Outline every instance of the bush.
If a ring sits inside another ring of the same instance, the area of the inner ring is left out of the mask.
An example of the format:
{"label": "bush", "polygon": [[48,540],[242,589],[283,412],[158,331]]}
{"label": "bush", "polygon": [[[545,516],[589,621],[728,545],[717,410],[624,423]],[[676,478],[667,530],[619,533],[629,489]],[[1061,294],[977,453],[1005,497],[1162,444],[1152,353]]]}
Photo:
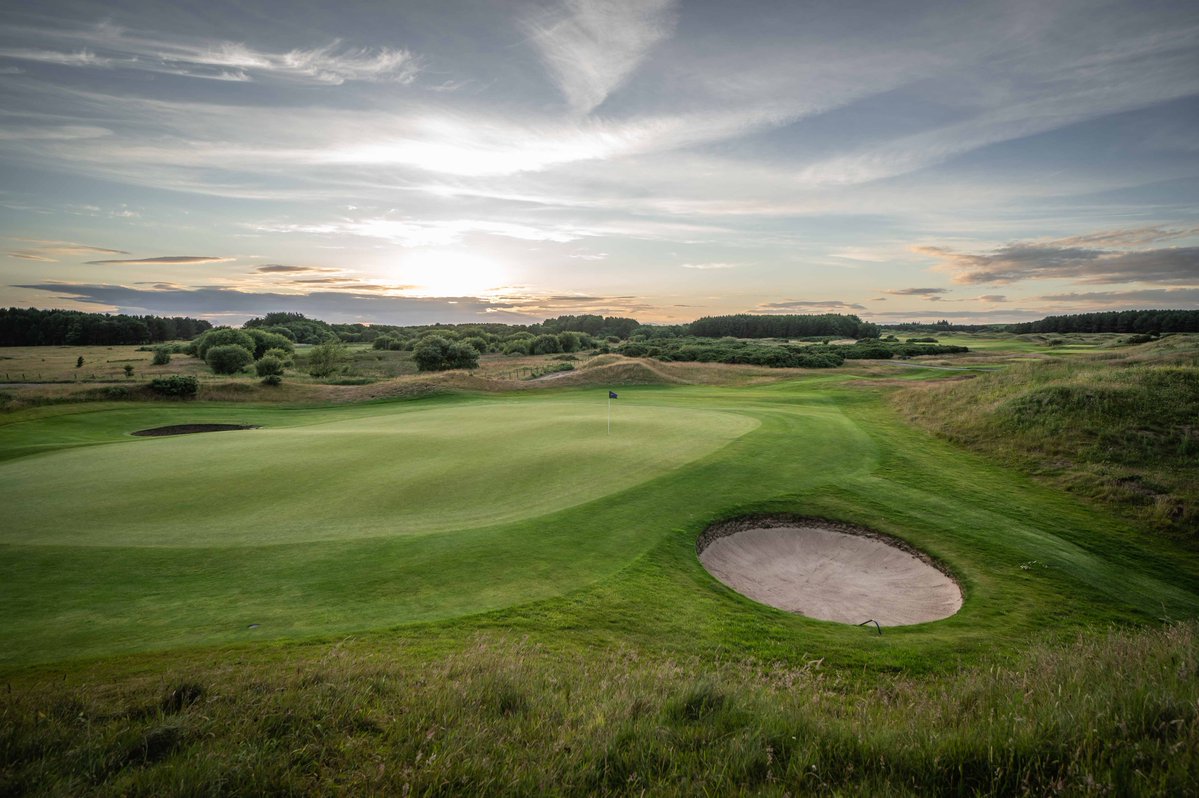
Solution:
{"label": "bush", "polygon": [[312,376],[318,378],[327,377],[344,368],[348,359],[348,355],[345,345],[340,339],[332,338],[316,346],[309,352],[307,360],[308,373]]}
{"label": "bush", "polygon": [[154,353],[152,361],[152,365],[166,365],[170,363],[171,359],[171,347],[161,346],[154,349]]}
{"label": "bush", "polygon": [[213,329],[206,332],[194,341],[194,349],[196,356],[207,362],[209,349],[219,346],[234,345],[242,347],[248,352],[253,353],[256,346],[255,340],[246,332],[226,327]]}
{"label": "bush", "polygon": [[558,336],[554,335],[545,334],[540,335],[533,339],[530,349],[531,354],[553,354],[560,353],[562,349]]}
{"label": "bush", "polygon": [[199,383],[196,377],[192,376],[173,375],[168,377],[156,378],[149,383],[150,390],[162,396],[181,398],[189,398],[198,395]]}
{"label": "bush", "polygon": [[207,351],[205,360],[215,374],[234,374],[240,371],[254,361],[251,351],[243,346],[234,344],[229,344],[210,347]]}
{"label": "bush", "polygon": [[281,349],[269,349],[264,353],[263,358],[268,357],[273,357],[277,359],[283,364],[284,368],[289,368],[294,366],[294,359],[291,352]]}
{"label": "bush", "polygon": [[294,352],[294,345],[290,339],[280,334],[256,328],[250,328],[244,331],[255,341],[252,349],[255,359],[261,358],[268,350],[279,349],[289,353]]}
{"label": "bush", "polygon": [[485,354],[490,347],[486,340],[477,336],[465,338],[462,343],[470,346],[476,350],[478,354]]}
{"label": "bush", "polygon": [[423,338],[414,349],[414,358],[420,371],[432,371],[452,369],[472,369],[478,366],[478,353],[474,347],[462,342],[453,342],[439,336],[434,335]]}
{"label": "bush", "polygon": [[527,338],[518,338],[505,343],[502,350],[503,354],[511,356],[521,356],[528,355],[531,339]]}
{"label": "bush", "polygon": [[397,338],[390,336],[384,335],[376,338],[372,343],[372,348],[375,350],[389,350],[394,348],[392,344],[397,344],[400,342]]}
{"label": "bush", "polygon": [[275,381],[267,384],[278,384],[284,372],[285,367],[283,363],[279,358],[269,355],[265,355],[255,363],[255,369],[258,377],[264,378],[264,382],[271,378],[276,378]]}

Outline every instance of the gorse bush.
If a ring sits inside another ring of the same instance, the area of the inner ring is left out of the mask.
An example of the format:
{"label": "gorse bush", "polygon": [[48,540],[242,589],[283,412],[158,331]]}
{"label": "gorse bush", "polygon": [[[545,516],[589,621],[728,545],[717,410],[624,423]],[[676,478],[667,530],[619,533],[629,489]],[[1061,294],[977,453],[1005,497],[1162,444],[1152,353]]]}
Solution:
{"label": "gorse bush", "polygon": [[245,347],[234,344],[222,344],[224,345],[213,346],[207,349],[205,360],[215,374],[234,374],[242,370],[254,361],[252,353]]}
{"label": "gorse bush", "polygon": [[246,332],[227,327],[209,330],[192,342],[195,355],[202,360],[207,361],[207,356],[210,349],[217,346],[233,345],[240,346],[252,355],[256,346],[255,340]]}
{"label": "gorse bush", "polygon": [[439,335],[430,335],[417,342],[412,354],[420,371],[434,371],[454,369],[472,369],[478,366],[478,351],[472,346],[464,342],[451,341]]}
{"label": "gorse bush", "polygon": [[199,383],[195,376],[172,375],[167,377],[156,378],[150,381],[149,386],[151,391],[163,396],[178,398],[189,398],[198,395]]}
{"label": "gorse bush", "polygon": [[171,349],[168,347],[157,347],[154,351],[152,362],[153,365],[166,365],[170,363],[171,359]]}
{"label": "gorse bush", "polygon": [[[281,378],[284,372],[284,363],[278,358],[271,355],[265,355],[255,363],[255,370],[258,377],[265,378]],[[270,384],[277,384],[277,379],[276,381]]]}
{"label": "gorse bush", "polygon": [[349,357],[344,343],[335,337],[313,347],[308,353],[306,361],[308,373],[312,376],[318,378],[324,378],[343,370],[347,365]]}

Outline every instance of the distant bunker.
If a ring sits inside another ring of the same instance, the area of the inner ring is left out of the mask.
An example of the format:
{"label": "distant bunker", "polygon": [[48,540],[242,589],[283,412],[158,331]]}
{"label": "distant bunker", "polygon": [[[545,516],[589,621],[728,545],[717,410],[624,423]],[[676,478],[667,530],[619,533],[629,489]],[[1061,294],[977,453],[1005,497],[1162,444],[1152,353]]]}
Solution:
{"label": "distant bunker", "polygon": [[131,432],[132,435],[149,437],[178,435],[211,432],[239,430],[258,429],[258,425],[216,424],[183,424],[144,429]]}
{"label": "distant bunker", "polygon": [[905,543],[866,529],[820,519],[798,518],[756,518],[723,522],[708,528],[696,542],[699,561],[717,580],[757,602],[816,619],[859,625],[872,619],[882,626],[900,626],[943,619],[956,613],[963,603],[961,589],[949,575],[936,566],[930,558]]}

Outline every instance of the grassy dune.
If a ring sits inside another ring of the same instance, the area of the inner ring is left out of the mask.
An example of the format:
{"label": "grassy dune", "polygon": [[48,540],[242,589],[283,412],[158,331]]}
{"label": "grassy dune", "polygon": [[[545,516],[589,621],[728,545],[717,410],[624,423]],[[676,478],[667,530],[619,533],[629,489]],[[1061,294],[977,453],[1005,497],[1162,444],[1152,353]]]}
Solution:
{"label": "grassy dune", "polygon": [[911,419],[945,437],[1031,471],[1072,492],[1097,499],[1149,527],[1199,541],[1199,525],[1199,337],[1178,335],[1140,346],[1124,347],[1083,358],[1055,359],[1022,364],[964,382],[949,383],[896,394],[895,403]]}

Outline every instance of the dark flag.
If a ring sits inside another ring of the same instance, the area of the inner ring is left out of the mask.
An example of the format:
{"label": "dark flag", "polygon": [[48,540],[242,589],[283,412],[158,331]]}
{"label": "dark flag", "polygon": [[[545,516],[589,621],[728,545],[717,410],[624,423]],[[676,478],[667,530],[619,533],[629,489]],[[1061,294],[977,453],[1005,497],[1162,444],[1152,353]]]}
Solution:
{"label": "dark flag", "polygon": [[614,399],[618,398],[618,396],[615,392],[609,391],[609,399]]}

